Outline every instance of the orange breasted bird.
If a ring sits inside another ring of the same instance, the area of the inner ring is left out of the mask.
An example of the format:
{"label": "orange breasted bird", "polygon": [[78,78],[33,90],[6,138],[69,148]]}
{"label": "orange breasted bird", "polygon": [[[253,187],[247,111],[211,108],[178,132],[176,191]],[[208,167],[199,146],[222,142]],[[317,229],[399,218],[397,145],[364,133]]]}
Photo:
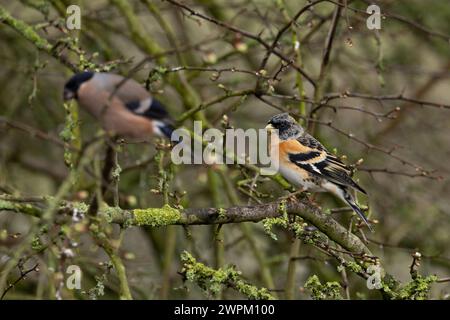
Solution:
{"label": "orange breasted bird", "polygon": [[[350,190],[353,189],[364,194],[367,194],[365,190],[356,183],[350,176],[351,172],[349,168],[338,158],[327,150],[322,144],[309,134],[287,113],[284,113],[273,116],[266,127],[268,131],[275,135],[271,140],[271,144],[270,148],[272,157],[279,157],[271,161],[278,161],[279,169],[279,173],[292,184],[307,191],[316,192],[330,192],[348,204],[358,215],[372,231],[370,224],[361,209],[357,204]],[[274,147],[278,147],[278,156],[275,151]]]}

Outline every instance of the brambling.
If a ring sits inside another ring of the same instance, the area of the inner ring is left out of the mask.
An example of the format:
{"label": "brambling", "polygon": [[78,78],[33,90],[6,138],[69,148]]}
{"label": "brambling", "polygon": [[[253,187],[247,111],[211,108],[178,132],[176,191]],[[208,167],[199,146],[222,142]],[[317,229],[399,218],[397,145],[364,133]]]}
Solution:
{"label": "brambling", "polygon": [[174,129],[173,122],[165,108],[160,102],[152,97],[139,83],[132,79],[128,79],[116,74],[106,73],[83,72],[74,75],[65,85],[64,90],[64,100],[76,99],[81,107],[87,111],[99,121],[104,129],[108,132],[133,141],[138,142],[148,141],[153,134],[170,138]]}
{"label": "brambling", "polygon": [[[293,118],[286,113],[276,115],[270,119],[266,128],[270,133],[275,135],[271,138],[270,151],[271,157],[277,157],[277,159],[271,159],[278,162],[280,174],[296,187],[301,187],[304,191],[319,192],[330,192],[348,204],[359,216],[372,231],[370,224],[362,211],[356,203],[354,198],[350,192],[351,189],[367,194],[350,176],[351,171],[342,161],[325,149],[323,145],[313,137],[306,132]],[[274,150],[278,146],[278,155]]]}

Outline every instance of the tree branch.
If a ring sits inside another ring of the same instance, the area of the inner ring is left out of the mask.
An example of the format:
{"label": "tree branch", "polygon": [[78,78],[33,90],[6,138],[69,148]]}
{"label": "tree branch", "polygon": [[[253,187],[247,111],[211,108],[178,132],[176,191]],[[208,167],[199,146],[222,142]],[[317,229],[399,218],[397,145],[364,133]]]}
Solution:
{"label": "tree branch", "polygon": [[[227,208],[197,208],[177,209],[167,206],[160,208],[152,208],[127,210],[116,207],[100,208],[98,214],[106,217],[110,222],[128,226],[150,226],[157,227],[169,225],[200,225],[223,224],[247,222],[258,222],[268,218],[275,218],[283,216],[284,211],[290,215],[296,215],[315,226],[332,240],[350,252],[357,254],[363,254],[372,255],[370,251],[358,237],[350,233],[329,215],[325,214],[318,208],[310,204],[305,200],[278,201],[262,205],[238,206]],[[8,196],[2,195],[0,199],[0,210],[4,210],[24,213],[38,218],[43,211],[42,204],[18,202]],[[75,209],[80,214],[88,213],[88,206],[82,203],[66,202],[59,207],[59,213],[68,215],[72,215]]]}
{"label": "tree branch", "polygon": [[34,28],[23,21],[15,18],[10,15],[10,13],[0,6],[0,21],[8,25],[22,35],[26,39],[34,44],[38,49],[47,53],[55,58],[65,65],[74,72],[80,71],[78,67],[70,62],[67,58],[57,51],[53,45],[49,43],[46,39],[41,37],[34,29]]}

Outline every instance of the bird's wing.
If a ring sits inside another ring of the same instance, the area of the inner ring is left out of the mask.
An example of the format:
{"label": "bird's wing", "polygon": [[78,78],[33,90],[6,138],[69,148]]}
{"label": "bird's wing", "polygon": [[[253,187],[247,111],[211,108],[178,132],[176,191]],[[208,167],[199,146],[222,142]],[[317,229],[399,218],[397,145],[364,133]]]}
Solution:
{"label": "bird's wing", "polygon": [[130,111],[137,115],[146,117],[151,119],[169,121],[170,117],[164,106],[157,100],[152,97],[149,92],[133,79],[123,77],[119,75],[107,73],[97,73],[94,78],[96,86],[107,92],[111,95],[121,100],[125,107]]}
{"label": "bird's wing", "polygon": [[96,73],[93,79],[95,85],[99,90],[108,94],[108,99],[118,99],[126,110],[130,111],[133,114],[148,119],[152,120],[155,127],[161,134],[170,138],[172,133],[174,130],[174,122],[163,105],[157,100],[153,98],[147,90],[142,87],[139,83],[132,79],[109,73]]}
{"label": "bird's wing", "polygon": [[352,187],[365,194],[367,193],[350,177],[351,171],[345,164],[334,155],[327,151],[322,144],[309,134],[304,134],[296,140],[290,142],[291,146],[286,150],[290,161],[294,163],[301,168],[315,175],[340,185]]}
{"label": "bird's wing", "polygon": [[130,111],[135,114],[146,118],[152,120],[161,133],[169,138],[171,138],[172,133],[175,129],[174,122],[168,113],[165,107],[157,100],[153,98],[153,99],[138,100],[129,102],[124,105]]}
{"label": "bird's wing", "polygon": [[134,113],[151,119],[160,120],[169,120],[170,117],[165,107],[162,103],[157,100],[153,98],[153,99],[138,100],[134,100],[127,103],[125,105],[128,109]]}

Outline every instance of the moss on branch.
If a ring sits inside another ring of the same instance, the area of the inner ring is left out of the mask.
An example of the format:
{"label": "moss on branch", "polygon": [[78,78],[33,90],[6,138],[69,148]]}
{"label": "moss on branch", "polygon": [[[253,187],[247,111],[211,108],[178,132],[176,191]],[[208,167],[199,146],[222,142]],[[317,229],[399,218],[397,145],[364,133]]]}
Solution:
{"label": "moss on branch", "polygon": [[[102,206],[99,211],[99,217],[103,217],[107,222],[120,224],[124,226],[146,226],[159,227],[171,225],[197,225],[220,224],[247,222],[257,222],[262,221],[269,225],[268,230],[273,225],[288,224],[286,215],[296,215],[315,226],[329,238],[338,244],[343,248],[356,256],[372,255],[370,251],[360,239],[349,232],[328,215],[307,203],[300,201],[288,201],[283,203],[277,202],[252,206],[239,206],[227,208],[198,208],[178,209],[166,205],[161,208],[154,208],[127,210],[117,207]],[[428,294],[431,284],[436,281],[434,276],[426,277],[419,276],[401,287],[397,281],[392,285],[388,283],[388,276],[383,279],[383,293],[390,299],[424,299]],[[6,195],[0,195],[0,211],[9,211],[26,214],[34,217],[41,218],[49,204],[46,199],[26,201]],[[224,274],[227,280],[233,280],[234,288],[250,297],[258,298],[258,292],[237,277],[239,273],[232,273],[227,269],[214,271],[222,271],[213,274],[215,278],[211,278],[212,284],[224,285]],[[57,209],[59,222],[69,219],[76,210],[78,214],[86,214],[90,208],[85,203],[62,201]],[[209,269],[201,269],[199,264],[194,264],[191,256],[185,254],[184,258],[192,273],[197,268],[204,271]],[[358,274],[362,272],[362,266],[349,260],[345,267]],[[215,285],[207,287],[214,293]],[[212,269],[206,272],[211,275]],[[281,205],[284,210],[279,210]],[[202,280],[197,277],[197,281]]]}
{"label": "moss on branch", "polygon": [[44,38],[39,35],[32,26],[21,20],[13,17],[7,10],[0,6],[0,22],[1,22],[9,26],[20,34],[26,39],[30,42],[38,49],[45,52],[50,55],[57,59],[62,63],[75,72],[80,71],[78,67],[66,59],[67,58],[56,51],[54,46]]}
{"label": "moss on branch", "polygon": [[[416,278],[400,287],[396,291],[392,291],[391,288],[387,288],[392,292],[392,299],[403,300],[424,300],[428,299],[428,296],[431,289],[431,285],[437,280],[437,276],[433,275],[425,277],[418,275]],[[386,285],[383,286],[386,287]]]}
{"label": "moss on branch", "polygon": [[[350,252],[357,254],[372,255],[370,251],[358,237],[349,232],[331,217],[305,201],[290,201],[283,204],[285,211],[280,211],[280,201],[261,205],[249,206],[239,206],[227,208],[198,208],[176,209],[167,205],[161,208],[154,208],[127,210],[105,206],[100,209],[99,214],[105,216],[109,222],[130,226],[136,225],[140,226],[147,225],[157,227],[169,225],[192,225],[223,224],[247,222],[258,222],[268,218],[281,218],[286,213],[298,216],[316,227],[331,239]],[[42,210],[38,205],[31,203],[16,202],[5,198],[0,204],[0,210],[5,210],[24,213],[37,217],[41,216]],[[76,209],[81,214],[85,214],[89,207],[76,202],[65,202],[60,204],[59,213],[71,213]]]}
{"label": "moss on branch", "polygon": [[182,219],[181,212],[177,209],[173,208],[168,205],[164,205],[162,208],[158,208],[138,209],[133,210],[134,220],[136,225],[141,226],[145,225],[155,227],[165,226],[178,224]]}
{"label": "moss on branch", "polygon": [[203,291],[209,295],[216,296],[226,287],[230,287],[244,295],[250,299],[261,300],[271,300],[275,298],[270,294],[266,288],[258,288],[245,282],[241,277],[241,273],[232,266],[221,268],[216,270],[205,265],[199,262],[188,252],[184,251],[181,256],[181,259],[183,266],[182,272],[187,280],[197,284]]}
{"label": "moss on branch", "polygon": [[27,203],[16,202],[5,200],[0,199],[0,210],[9,211],[20,213],[23,213],[32,216],[37,217],[41,217],[42,213],[42,210],[31,204]]}
{"label": "moss on branch", "polygon": [[311,292],[311,297],[315,300],[342,300],[341,290],[341,286],[337,281],[327,282],[322,284],[317,276],[318,275],[314,275],[309,277],[305,284],[305,288]]}
{"label": "moss on branch", "polygon": [[52,45],[45,39],[39,36],[37,32],[30,26],[21,20],[15,18],[10,15],[8,11],[7,11],[0,5],[0,21],[8,25],[14,29],[22,35],[26,39],[33,43],[38,49],[49,52],[52,50]]}

